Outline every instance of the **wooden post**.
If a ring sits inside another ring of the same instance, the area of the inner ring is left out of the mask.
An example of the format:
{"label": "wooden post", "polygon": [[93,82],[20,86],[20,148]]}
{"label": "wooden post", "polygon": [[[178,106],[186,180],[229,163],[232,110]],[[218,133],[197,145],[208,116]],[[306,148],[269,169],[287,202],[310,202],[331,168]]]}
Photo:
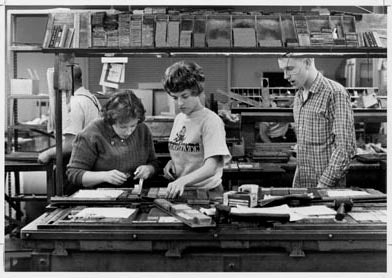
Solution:
{"label": "wooden post", "polygon": [[64,193],[63,186],[63,177],[64,167],[63,163],[62,140],[62,98],[62,93],[72,90],[72,79],[70,67],[66,66],[74,63],[74,54],[61,54],[56,53],[55,57],[54,74],[55,105],[55,117],[56,147],[56,190],[55,194],[61,197]]}

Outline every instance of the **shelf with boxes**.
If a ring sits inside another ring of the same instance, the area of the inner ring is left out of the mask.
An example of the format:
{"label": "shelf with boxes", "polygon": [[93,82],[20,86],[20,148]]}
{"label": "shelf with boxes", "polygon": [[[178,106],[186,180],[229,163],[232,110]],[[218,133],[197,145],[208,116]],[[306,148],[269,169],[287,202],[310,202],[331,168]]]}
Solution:
{"label": "shelf with boxes", "polygon": [[326,57],[336,57],[349,58],[353,57],[374,58],[386,58],[386,49],[382,48],[358,48],[336,47],[332,48],[328,47],[322,48],[306,47],[308,48],[298,47],[273,47],[243,48],[220,47],[212,48],[191,48],[187,49],[183,48],[163,48],[156,47],[152,48],[80,48],[76,49],[68,48],[43,48],[42,53],[74,53],[78,56],[82,56],[88,53],[91,56],[102,56],[108,53],[131,56],[154,56],[159,57],[192,56],[197,56],[199,55],[206,56],[271,56],[276,57],[281,56],[287,53],[292,53],[296,55],[315,57],[319,56]]}
{"label": "shelf with boxes", "polygon": [[[386,58],[386,38],[383,33],[362,27],[356,28],[365,24],[357,24],[355,17],[343,14],[330,16],[322,16],[318,15],[281,13],[274,14],[226,12],[213,12],[206,10],[186,11],[172,8],[160,10],[158,14],[148,14],[135,10],[126,12],[117,10],[76,10],[65,12],[49,14],[48,22],[42,47],[44,52],[72,52],[77,49],[81,52],[86,51],[97,54],[108,52],[115,53],[134,54],[147,53],[159,55],[182,55],[189,52],[193,54],[237,55],[268,54],[280,55],[288,52],[292,52],[306,55],[361,56],[375,55]],[[363,41],[362,33],[368,33],[377,38],[377,43],[370,44]]]}

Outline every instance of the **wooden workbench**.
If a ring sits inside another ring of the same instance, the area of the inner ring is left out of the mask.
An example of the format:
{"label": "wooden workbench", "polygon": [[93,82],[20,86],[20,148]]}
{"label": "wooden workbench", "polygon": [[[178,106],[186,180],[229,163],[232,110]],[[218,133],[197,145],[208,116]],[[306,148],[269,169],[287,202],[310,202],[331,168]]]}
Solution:
{"label": "wooden workbench", "polygon": [[114,225],[94,224],[89,227],[69,227],[52,225],[56,220],[56,215],[61,215],[63,209],[57,209],[43,215],[22,229],[21,236],[25,247],[32,251],[32,271],[208,271],[267,271],[292,272],[296,271],[307,272],[386,272],[386,223],[374,222],[358,222],[347,217],[342,221],[334,221],[327,223],[299,223],[291,222],[283,224],[278,223],[234,222],[227,224],[220,224],[215,228],[192,229],[182,223],[158,226],[142,225]]}

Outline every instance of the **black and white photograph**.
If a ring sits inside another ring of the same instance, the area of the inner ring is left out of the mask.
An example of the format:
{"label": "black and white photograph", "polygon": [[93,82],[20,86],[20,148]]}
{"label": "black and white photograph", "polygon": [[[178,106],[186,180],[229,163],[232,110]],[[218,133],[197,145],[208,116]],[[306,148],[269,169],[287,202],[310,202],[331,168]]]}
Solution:
{"label": "black and white photograph", "polygon": [[0,248],[2,277],[53,277],[117,277],[191,276],[226,277],[269,275],[275,277],[387,277],[391,270],[391,209],[387,208],[389,172],[388,106],[392,104],[387,96],[392,84],[389,72],[392,17],[392,2],[388,0],[336,1],[217,1],[71,0],[65,2],[46,0],[0,0],[0,71],[2,139],[1,150],[4,199]]}

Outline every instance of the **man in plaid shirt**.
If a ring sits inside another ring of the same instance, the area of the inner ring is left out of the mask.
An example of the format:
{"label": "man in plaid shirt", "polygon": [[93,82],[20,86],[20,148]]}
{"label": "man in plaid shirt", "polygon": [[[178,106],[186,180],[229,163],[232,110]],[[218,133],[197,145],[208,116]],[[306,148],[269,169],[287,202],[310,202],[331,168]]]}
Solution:
{"label": "man in plaid shirt", "polygon": [[293,187],[345,187],[345,175],[352,159],[356,152],[356,147],[354,123],[349,94],[342,85],[325,77],[316,69],[313,58],[294,58],[286,56],[278,59],[279,66],[284,72],[284,76],[292,86],[298,88],[294,101],[293,113],[297,138],[297,166],[293,182]]}

